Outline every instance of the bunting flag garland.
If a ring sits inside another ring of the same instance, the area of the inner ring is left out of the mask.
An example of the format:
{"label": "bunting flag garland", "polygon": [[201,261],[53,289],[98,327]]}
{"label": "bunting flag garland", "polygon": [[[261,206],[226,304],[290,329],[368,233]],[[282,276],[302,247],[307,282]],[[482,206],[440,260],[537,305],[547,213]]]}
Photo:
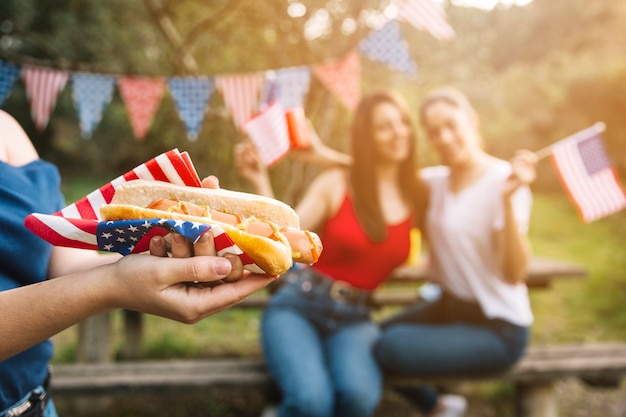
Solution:
{"label": "bunting flag garland", "polygon": [[251,119],[244,125],[244,129],[254,144],[263,163],[267,166],[271,166],[277,163],[280,159],[286,155],[290,148],[290,142],[287,124],[284,110],[279,103],[274,103]]}
{"label": "bunting flag garland", "polygon": [[402,36],[399,24],[396,20],[391,20],[385,24],[382,28],[373,32],[359,44],[359,50],[372,60],[381,62],[392,68],[410,75],[415,75],[417,71],[416,66],[410,55],[407,43]]}
{"label": "bunting flag garland", "polygon": [[71,77],[73,89],[72,95],[78,115],[82,137],[89,138],[100,122],[105,108],[111,102],[116,84],[126,109],[135,139],[143,140],[150,128],[166,88],[168,87],[190,140],[197,140],[214,88],[219,90],[237,128],[242,130],[255,112],[262,112],[277,102],[285,112],[294,108],[303,108],[313,75],[350,110],[354,110],[360,98],[361,63],[359,53],[391,68],[414,76],[418,71],[401,31],[399,21],[405,21],[419,29],[428,31],[437,39],[452,40],[456,34],[448,22],[443,9],[435,0],[399,0],[398,17],[388,22],[380,29],[371,32],[356,49],[340,60],[311,66],[296,66],[240,75],[195,76],[181,77],[117,76],[80,72],[72,73],[55,69],[16,64],[0,60],[0,107],[4,103],[19,76],[22,76],[34,124],[42,132],[46,127],[59,95]]}
{"label": "bunting flag garland", "polygon": [[173,77],[168,80],[169,89],[177,106],[178,112],[186,127],[189,139],[193,141],[197,139],[214,87],[212,78],[206,77]]}
{"label": "bunting flag garland", "polygon": [[78,72],[72,74],[72,95],[78,112],[80,128],[83,137],[90,138],[93,131],[101,120],[104,109],[112,100],[115,84],[115,77],[96,74]]}
{"label": "bunting flag garland", "polygon": [[449,23],[442,5],[434,0],[403,0],[398,7],[398,20],[405,21],[420,30],[428,32],[434,37],[440,40],[444,40],[449,41],[454,40],[456,35],[454,30]]}
{"label": "bunting flag garland", "polygon": [[303,107],[305,97],[308,92],[311,78],[311,69],[306,66],[298,66],[280,69],[275,71],[275,82],[277,83],[276,100],[282,107],[285,110],[295,107]]}
{"label": "bunting flag garland", "polygon": [[259,93],[263,79],[261,73],[250,73],[252,74],[225,76],[219,76],[215,78],[216,87],[220,91],[238,129],[243,129],[243,125],[251,118],[259,97]]}
{"label": "bunting flag garland", "polygon": [[69,72],[44,68],[25,66],[22,71],[22,75],[25,85],[27,95],[30,101],[31,113],[36,127],[39,131],[43,131],[46,127],[59,95],[65,86],[69,77]]}
{"label": "bunting flag garland", "polygon": [[278,91],[279,87],[274,70],[269,70],[265,72],[264,81],[264,85],[261,92],[261,96],[259,100],[258,111],[262,111],[272,104],[277,101],[278,97]]}
{"label": "bunting flag garland", "polygon": [[313,68],[314,73],[326,88],[335,94],[345,105],[350,110],[354,110],[359,102],[360,96],[360,61],[358,53],[355,49],[346,56],[343,60],[315,66]]}
{"label": "bunting flag garland", "polygon": [[619,181],[617,174],[612,166],[606,151],[600,134],[592,129],[587,129],[558,142],[551,147],[551,159],[562,183],[578,210],[581,219],[585,222],[591,222],[626,208],[626,195]]}
{"label": "bunting flag garland", "polygon": [[0,60],[0,107],[4,102],[4,101],[9,95],[16,81],[20,74],[21,68],[17,64],[6,62]]}
{"label": "bunting flag garland", "polygon": [[159,77],[120,77],[118,80],[118,87],[122,100],[125,104],[130,122],[135,138],[140,141],[144,139],[151,125],[160,103],[165,90],[166,82],[165,78]]}
{"label": "bunting flag garland", "polygon": [[180,220],[154,219],[127,221],[104,222],[100,220],[99,208],[112,200],[116,187],[128,181],[136,179],[158,180],[195,187],[201,187],[200,180],[187,153],[174,149],[152,159],[97,189],[76,202],[51,215],[32,213],[25,218],[25,226],[35,234],[54,245],[84,249],[112,251],[127,255],[133,253],[140,253],[148,250],[149,240],[153,235],[163,235],[173,232],[182,234],[194,243],[205,232],[210,229],[214,237],[217,254],[221,256],[230,253],[238,255],[246,269],[259,273],[264,273],[226,234],[221,227]]}

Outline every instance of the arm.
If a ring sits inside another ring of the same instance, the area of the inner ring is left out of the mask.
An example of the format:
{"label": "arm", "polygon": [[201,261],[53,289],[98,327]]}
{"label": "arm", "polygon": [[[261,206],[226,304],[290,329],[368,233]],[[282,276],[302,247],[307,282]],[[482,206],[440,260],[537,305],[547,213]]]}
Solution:
{"label": "arm", "polygon": [[234,152],[235,167],[240,176],[244,178],[251,186],[254,193],[269,197],[274,197],[274,193],[272,188],[268,170],[261,160],[252,142],[246,141],[235,145]]}
{"label": "arm", "polygon": [[301,161],[314,164],[324,168],[341,167],[349,167],[352,163],[352,158],[350,155],[342,153],[327,146],[322,142],[310,121],[308,121],[308,125],[311,141],[311,145],[306,148],[297,148],[290,150],[293,157]]}
{"label": "arm", "polygon": [[[151,240],[150,253],[157,256],[141,255],[131,255],[93,269],[19,288],[0,292],[0,314],[2,321],[0,328],[0,360],[5,359],[73,325],[89,316],[120,308],[124,308],[165,317],[185,323],[194,323],[205,317],[235,305],[252,293],[273,282],[275,278],[252,274],[240,280],[243,273],[243,267],[237,256],[216,257],[214,244],[210,234],[206,234],[194,247],[195,257],[186,257],[191,255],[191,249],[184,238],[172,238],[172,258],[166,256],[164,239],[160,237]],[[218,286],[210,287],[216,282],[220,282]]]}
{"label": "arm", "polygon": [[532,254],[531,246],[526,231],[520,229],[514,212],[513,195],[520,187],[530,185],[536,177],[535,166],[538,158],[533,153],[526,151],[518,151],[511,161],[512,173],[506,182],[503,190],[504,224],[503,229],[497,233],[497,247],[501,248],[499,256],[499,260],[504,280],[511,284],[518,284],[526,281],[528,267]]}

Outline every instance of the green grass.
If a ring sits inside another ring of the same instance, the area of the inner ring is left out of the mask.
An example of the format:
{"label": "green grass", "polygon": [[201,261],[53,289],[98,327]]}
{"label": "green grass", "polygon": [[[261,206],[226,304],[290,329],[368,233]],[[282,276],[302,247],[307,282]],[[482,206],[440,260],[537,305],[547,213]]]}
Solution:
{"label": "green grass", "polygon": [[[530,235],[534,252],[539,255],[578,262],[589,270],[589,277],[579,280],[564,280],[555,282],[550,290],[531,290],[531,300],[536,320],[533,332],[532,344],[626,340],[626,335],[623,331],[626,326],[626,236],[626,212],[621,212],[589,224],[582,223],[572,204],[563,194],[549,195],[536,194],[530,230]],[[216,356],[257,356],[260,352],[258,331],[260,310],[233,309],[218,314],[191,326],[152,316],[145,316],[145,334],[142,354],[147,358],[201,357]],[[77,328],[71,328],[55,337],[57,349],[55,361],[70,361],[74,359],[77,336]],[[114,315],[112,326],[113,344],[116,354],[121,350],[122,316],[119,312]],[[77,199],[93,188],[93,184],[81,193],[74,194]]]}

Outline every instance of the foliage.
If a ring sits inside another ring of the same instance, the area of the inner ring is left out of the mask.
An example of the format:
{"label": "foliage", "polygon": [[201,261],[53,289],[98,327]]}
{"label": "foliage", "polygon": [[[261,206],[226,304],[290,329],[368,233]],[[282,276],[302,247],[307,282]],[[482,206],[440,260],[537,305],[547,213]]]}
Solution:
{"label": "foliage", "polygon": [[[427,89],[442,84],[454,84],[465,90],[478,108],[486,141],[495,154],[508,158],[517,147],[537,149],[600,120],[607,122],[606,142],[613,161],[622,176],[626,173],[626,157],[618,151],[626,124],[621,116],[626,89],[621,83],[626,71],[620,45],[626,8],[620,1],[536,0],[526,7],[501,7],[489,12],[446,3],[449,18],[458,35],[454,42],[442,42],[404,22],[401,28],[419,68],[419,75],[413,78],[362,57],[362,90],[389,87],[402,91],[413,108]],[[80,0],[53,0],[40,4],[31,0],[5,0],[0,6],[0,56],[20,60],[37,59],[54,67],[119,74],[178,75],[193,73],[210,75],[266,70],[295,65],[311,65],[341,58],[386,19],[385,14],[392,0],[344,1],[283,0],[187,1],[147,0],[139,2]],[[163,151],[176,147],[189,151],[201,174],[219,174],[224,187],[244,188],[232,169],[232,145],[242,139],[231,122],[218,93],[214,93],[201,135],[195,143],[188,140],[171,98],[166,94],[149,134],[142,143],[134,140],[123,106],[117,94],[90,141],[81,139],[70,94],[64,91],[47,130],[39,134],[33,128],[24,91],[19,84],[4,105],[26,128],[43,156],[60,165],[64,178],[87,176],[103,182]],[[345,151],[349,112],[314,78],[305,107],[324,140],[332,146]],[[292,202],[316,170],[286,159],[272,171],[279,196]],[[547,171],[540,174],[539,188],[551,190],[559,188],[556,178]],[[422,161],[426,165],[435,161],[421,143]],[[290,178],[300,179],[295,186]]]}

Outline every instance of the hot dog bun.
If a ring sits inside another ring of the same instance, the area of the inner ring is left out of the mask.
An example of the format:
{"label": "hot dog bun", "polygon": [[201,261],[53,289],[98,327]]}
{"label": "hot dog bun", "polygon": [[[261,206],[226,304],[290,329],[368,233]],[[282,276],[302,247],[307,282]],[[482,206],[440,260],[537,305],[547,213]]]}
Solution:
{"label": "hot dog bun", "polygon": [[299,217],[289,205],[274,199],[253,194],[220,189],[214,189],[180,186],[165,182],[144,180],[133,180],[117,186],[111,203],[101,206],[100,213],[102,220],[108,221],[150,218],[167,218],[185,220],[201,223],[219,225],[235,244],[243,251],[265,272],[272,275],[279,275],[287,271],[294,261],[310,264],[316,262],[322,249],[321,241],[315,233],[299,230]]}

